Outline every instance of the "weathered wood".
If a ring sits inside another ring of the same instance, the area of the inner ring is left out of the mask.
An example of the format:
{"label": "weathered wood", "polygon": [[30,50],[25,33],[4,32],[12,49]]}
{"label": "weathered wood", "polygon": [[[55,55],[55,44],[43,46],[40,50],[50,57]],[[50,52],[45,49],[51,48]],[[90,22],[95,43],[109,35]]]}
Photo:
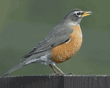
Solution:
{"label": "weathered wood", "polygon": [[42,76],[38,75],[36,76],[17,76],[11,77],[13,76],[2,78],[0,78],[0,88],[110,88],[110,76],[106,76],[102,75],[101,77],[101,75],[97,76],[56,76],[40,75]]}

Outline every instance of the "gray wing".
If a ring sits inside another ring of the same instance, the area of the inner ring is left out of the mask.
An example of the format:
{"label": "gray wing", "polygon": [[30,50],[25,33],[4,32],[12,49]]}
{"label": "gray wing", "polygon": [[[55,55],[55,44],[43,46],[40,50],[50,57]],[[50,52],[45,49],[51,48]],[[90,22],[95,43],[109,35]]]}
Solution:
{"label": "gray wing", "polygon": [[21,58],[26,58],[31,56],[31,55],[39,53],[44,52],[51,49],[51,48],[66,42],[71,38],[69,36],[73,31],[74,30],[68,27],[60,26],[59,25],[57,26],[52,30],[50,32],[37,46],[35,46],[33,50]]}

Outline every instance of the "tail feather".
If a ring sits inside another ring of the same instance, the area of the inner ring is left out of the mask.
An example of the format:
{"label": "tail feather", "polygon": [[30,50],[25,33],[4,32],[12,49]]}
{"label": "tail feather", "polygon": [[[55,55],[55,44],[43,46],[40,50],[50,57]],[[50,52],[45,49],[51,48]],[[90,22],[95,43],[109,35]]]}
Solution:
{"label": "tail feather", "polygon": [[30,57],[28,58],[27,58],[19,64],[14,67],[8,71],[8,72],[1,76],[1,77],[5,77],[6,76],[10,73],[22,67],[23,66],[25,66],[34,62],[36,61],[34,60],[32,60],[32,62]]}
{"label": "tail feather", "polygon": [[24,65],[25,64],[21,63],[17,65],[11,69],[6,73],[0,77],[5,77],[6,76],[10,73],[17,69],[18,69]]}

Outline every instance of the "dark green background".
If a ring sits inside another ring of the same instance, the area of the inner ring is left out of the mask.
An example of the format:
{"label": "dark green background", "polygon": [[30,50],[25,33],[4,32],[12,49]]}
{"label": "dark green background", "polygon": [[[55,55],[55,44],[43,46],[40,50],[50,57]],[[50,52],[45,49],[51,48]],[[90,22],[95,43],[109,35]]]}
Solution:
{"label": "dark green background", "polygon": [[[76,75],[110,75],[110,20],[109,22],[110,16],[110,7],[109,5],[110,1],[108,0],[0,0],[0,75],[2,75],[10,69],[16,65],[20,63],[21,59],[20,57],[26,54],[32,50],[34,46],[36,46],[50,31],[54,27],[58,24],[67,12],[72,9],[78,8],[85,11],[91,11],[94,13],[90,16],[86,17],[85,16],[81,22],[81,26],[83,34],[83,43],[81,48],[77,54],[73,56],[70,60],[67,61],[57,65],[60,69],[66,73],[71,72],[72,72]],[[53,72],[49,66],[41,65],[43,64],[35,63],[37,64],[32,64],[21,68],[11,73],[10,75],[26,75],[49,74],[53,73]]]}

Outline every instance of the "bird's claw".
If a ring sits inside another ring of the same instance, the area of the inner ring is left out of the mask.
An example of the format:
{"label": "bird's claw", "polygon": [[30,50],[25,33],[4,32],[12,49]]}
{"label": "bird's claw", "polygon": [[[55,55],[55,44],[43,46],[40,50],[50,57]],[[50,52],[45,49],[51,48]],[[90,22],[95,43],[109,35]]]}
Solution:
{"label": "bird's claw", "polygon": [[71,73],[65,73],[65,75],[68,75],[73,76],[75,74]]}
{"label": "bird's claw", "polygon": [[58,73],[54,73],[50,74],[50,76],[61,75],[61,74],[57,72]]}
{"label": "bird's claw", "polygon": [[75,74],[71,73],[63,73],[63,74],[56,72],[58,73],[54,73],[50,74],[50,76],[61,75],[70,75],[71,76]]}

